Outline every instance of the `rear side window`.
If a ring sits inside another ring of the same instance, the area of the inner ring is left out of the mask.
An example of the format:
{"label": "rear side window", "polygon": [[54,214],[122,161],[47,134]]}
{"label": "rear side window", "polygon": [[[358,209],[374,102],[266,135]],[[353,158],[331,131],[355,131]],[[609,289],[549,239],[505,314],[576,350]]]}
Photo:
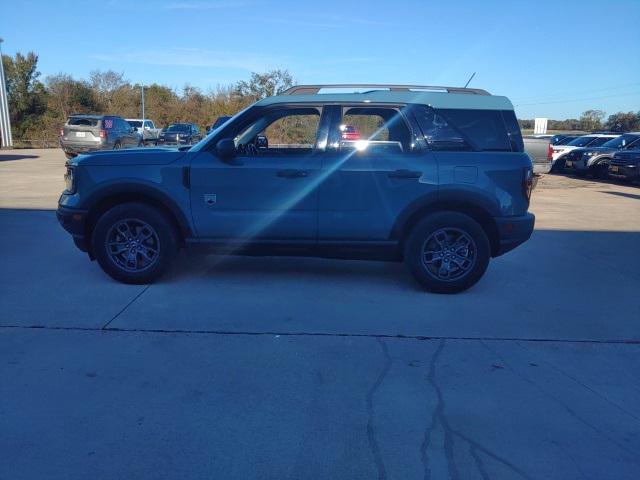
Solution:
{"label": "rear side window", "polygon": [[67,123],[68,125],[73,126],[87,126],[94,127],[98,125],[98,119],[91,118],[75,117],[70,117]]}
{"label": "rear side window", "polygon": [[501,111],[495,110],[475,110],[453,109],[439,109],[437,112],[445,118],[449,124],[453,126],[463,134],[476,150],[487,151],[511,151],[512,149],[507,132]]}
{"label": "rear side window", "polygon": [[472,147],[462,134],[450,125],[444,118],[429,107],[421,106],[417,106],[411,109],[431,150],[440,151],[473,151]]}

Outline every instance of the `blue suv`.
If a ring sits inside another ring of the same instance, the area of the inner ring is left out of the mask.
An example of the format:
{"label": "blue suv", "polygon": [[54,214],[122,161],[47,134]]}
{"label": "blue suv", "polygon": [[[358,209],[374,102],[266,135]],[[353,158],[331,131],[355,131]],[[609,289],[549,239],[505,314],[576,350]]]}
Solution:
{"label": "blue suv", "polygon": [[[404,261],[419,283],[432,292],[451,293],[467,289],[482,277],[490,260],[525,242],[533,232],[534,216],[527,212],[533,184],[532,163],[524,151],[522,137],[510,100],[479,89],[401,85],[314,85],[293,87],[277,96],[262,99],[234,116],[193,147],[96,152],[74,158],[67,163],[66,188],[59,200],[58,219],[77,244],[113,278],[126,283],[150,283],[165,271],[181,247],[205,243],[222,254],[285,255]],[[348,125],[352,134],[343,136]]]}

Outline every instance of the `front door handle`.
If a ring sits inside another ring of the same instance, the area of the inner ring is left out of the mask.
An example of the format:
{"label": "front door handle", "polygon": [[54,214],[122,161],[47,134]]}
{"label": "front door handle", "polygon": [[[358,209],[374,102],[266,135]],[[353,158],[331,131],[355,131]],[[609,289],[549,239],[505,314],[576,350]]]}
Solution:
{"label": "front door handle", "polygon": [[422,172],[418,171],[414,171],[403,169],[399,169],[401,170],[396,170],[388,173],[388,177],[392,178],[405,179],[414,179],[422,177]]}
{"label": "front door handle", "polygon": [[277,171],[277,175],[278,177],[287,178],[301,178],[306,177],[308,176],[308,172],[304,170],[291,169],[287,169],[285,170],[281,170]]}

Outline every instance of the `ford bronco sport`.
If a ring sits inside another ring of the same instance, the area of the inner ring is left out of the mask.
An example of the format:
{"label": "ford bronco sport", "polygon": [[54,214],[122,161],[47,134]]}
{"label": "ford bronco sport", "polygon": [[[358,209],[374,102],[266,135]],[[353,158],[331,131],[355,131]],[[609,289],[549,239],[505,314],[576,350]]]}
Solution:
{"label": "ford bronco sport", "polygon": [[[523,150],[523,142],[511,101],[479,89],[391,85],[296,86],[277,96],[266,98],[240,112],[193,147],[97,152],[80,156],[67,162],[66,189],[60,197],[57,218],[78,245],[114,279],[128,283],[149,283],[163,274],[181,247],[207,243],[222,254],[288,255],[404,261],[420,284],[432,292],[452,293],[467,289],[483,276],[491,257],[499,256],[527,240],[533,231],[534,215],[527,213],[533,182],[531,159]],[[358,140],[347,140],[340,134],[343,125],[351,125],[361,134]]]}

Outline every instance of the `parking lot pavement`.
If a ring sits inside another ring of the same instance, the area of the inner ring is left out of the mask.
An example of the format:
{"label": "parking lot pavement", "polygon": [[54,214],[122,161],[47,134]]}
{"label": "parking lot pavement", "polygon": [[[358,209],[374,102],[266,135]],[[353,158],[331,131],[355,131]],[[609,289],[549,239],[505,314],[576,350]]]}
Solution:
{"label": "parking lot pavement", "polygon": [[640,267],[640,188],[557,176],[542,177],[531,204],[537,216],[537,230],[526,245],[492,262],[485,278],[469,291],[452,297],[422,293],[401,265],[376,262],[200,256],[182,253],[170,274],[151,287],[115,284],[73,246],[70,237],[57,225],[53,209],[61,188],[64,159],[59,150],[0,152],[0,248],[4,253],[0,269],[0,450],[9,461],[0,462],[0,478],[244,477],[275,478],[638,478],[640,474],[640,324]]}

